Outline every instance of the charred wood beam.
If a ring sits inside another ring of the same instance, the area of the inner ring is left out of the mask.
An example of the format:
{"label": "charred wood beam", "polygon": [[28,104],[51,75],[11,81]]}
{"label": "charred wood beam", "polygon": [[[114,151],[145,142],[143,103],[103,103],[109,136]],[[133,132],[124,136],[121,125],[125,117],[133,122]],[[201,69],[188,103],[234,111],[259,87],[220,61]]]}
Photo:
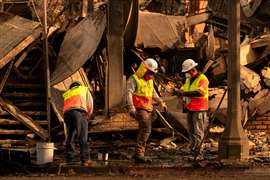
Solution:
{"label": "charred wood beam", "polygon": [[19,107],[36,107],[34,108],[39,107],[45,107],[46,104],[44,102],[36,101],[37,102],[33,101],[21,101],[17,100],[19,101],[13,101],[14,105],[18,106]]}
{"label": "charred wood beam", "polygon": [[49,137],[48,132],[47,132],[36,122],[30,117],[22,112],[15,106],[8,101],[3,99],[4,98],[0,97],[0,104],[1,108],[8,112],[19,121],[21,122],[44,140],[47,140]]}
{"label": "charred wood beam", "polygon": [[40,37],[41,30],[42,29],[38,28],[34,30],[32,34],[25,39],[18,45],[14,48],[7,54],[2,58],[0,60],[0,69],[2,68],[8,63],[17,55],[24,49],[30,45],[32,43],[38,38]]}
{"label": "charred wood beam", "polygon": [[0,129],[0,135],[19,135],[28,134],[32,132],[29,130],[14,130]]}
{"label": "charred wood beam", "polygon": [[[0,125],[21,125],[22,123],[21,122],[17,120],[5,119],[0,119]],[[36,120],[34,121],[41,125],[46,125],[49,123],[45,120]]]}
{"label": "charred wood beam", "polygon": [[7,88],[11,88],[18,89],[16,88],[21,89],[30,89],[28,88],[33,89],[40,89],[44,88],[44,85],[42,84],[23,84],[23,83],[21,84],[9,82],[4,86]]}
{"label": "charred wood beam", "polygon": [[4,10],[4,5],[3,0],[0,0],[0,12],[3,12]]}
{"label": "charred wood beam", "polygon": [[64,134],[67,139],[67,128],[66,124],[64,120],[64,118],[57,108],[57,107],[54,101],[52,99],[51,104],[52,108],[58,119],[61,124],[63,124],[64,130]]}
{"label": "charred wood beam", "polygon": [[7,98],[37,98],[44,97],[44,94],[40,93],[19,93],[13,92],[15,93],[2,93],[2,97],[3,96]]}
{"label": "charred wood beam", "polygon": [[199,14],[187,17],[187,21],[189,26],[191,26],[205,22],[210,18],[210,13],[201,13],[203,14]]}
{"label": "charred wood beam", "polygon": [[17,75],[21,78],[25,80],[28,78],[18,69],[19,68],[14,67],[14,70]]}
{"label": "charred wood beam", "polygon": [[42,60],[42,58],[40,58],[36,64],[32,67],[31,71],[27,74],[26,78],[28,79],[28,77],[31,77],[34,71],[38,69],[40,64],[41,64]]}
{"label": "charred wood beam", "polygon": [[33,48],[39,41],[37,41],[35,42],[28,46],[28,47],[20,56],[16,61],[14,65],[17,69],[20,65],[25,59],[29,53]]}
{"label": "charred wood beam", "polygon": [[0,94],[1,94],[4,87],[9,76],[13,66],[14,62],[14,61],[15,60],[11,61],[9,66],[4,76],[0,85]]}
{"label": "charred wood beam", "polygon": [[[45,116],[46,114],[46,112],[42,111],[22,111],[22,113],[23,113],[30,116]],[[0,112],[0,115],[8,115],[9,113],[5,111],[1,111],[3,112]]]}
{"label": "charred wood beam", "polygon": [[[205,22],[208,24],[210,24],[224,30],[228,31],[228,20],[226,19],[215,16],[211,16],[211,18],[210,18]],[[240,32],[243,33],[249,34],[252,30],[252,27],[249,26],[245,24],[241,24],[240,27]]]}
{"label": "charred wood beam", "polygon": [[0,140],[0,145],[7,144],[14,144],[25,145],[26,143],[26,141],[24,140],[8,139],[3,139],[5,140]]}

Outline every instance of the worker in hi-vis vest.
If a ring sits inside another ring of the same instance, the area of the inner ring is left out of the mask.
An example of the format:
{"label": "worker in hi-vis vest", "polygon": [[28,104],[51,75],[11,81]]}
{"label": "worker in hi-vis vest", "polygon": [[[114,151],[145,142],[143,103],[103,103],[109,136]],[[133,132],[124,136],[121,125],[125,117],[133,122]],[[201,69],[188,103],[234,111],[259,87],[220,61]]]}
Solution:
{"label": "worker in hi-vis vest", "polygon": [[188,59],[183,62],[182,67],[182,71],[186,76],[186,80],[184,85],[182,86],[180,91],[183,97],[184,104],[184,108],[187,112],[188,118],[188,128],[190,140],[191,142],[190,147],[191,153],[197,152],[201,152],[200,145],[203,139],[205,131],[208,125],[208,119],[207,115],[208,107],[208,88],[209,82],[206,76],[197,69],[198,64],[192,59]]}
{"label": "worker in hi-vis vest", "polygon": [[68,90],[63,94],[64,102],[64,118],[68,128],[68,133],[66,141],[66,160],[69,162],[74,160],[75,152],[75,148],[72,141],[73,136],[75,131],[77,132],[77,136],[80,149],[80,156],[82,165],[90,165],[91,161],[90,162],[88,143],[88,119],[91,115],[93,111],[93,99],[88,87],[83,86],[80,82],[74,81],[70,86]]}
{"label": "worker in hi-vis vest", "polygon": [[128,79],[127,86],[127,102],[129,107],[129,111],[130,115],[134,117],[139,123],[139,129],[137,137],[137,143],[135,153],[133,157],[136,163],[143,163],[150,162],[150,160],[145,159],[145,150],[147,141],[151,132],[152,120],[153,100],[157,102],[162,106],[165,111],[167,111],[167,107],[165,103],[161,99],[158,95],[154,88],[154,83],[153,79],[154,77],[154,73],[157,73],[158,69],[158,64],[153,58],[149,58],[142,62],[136,72]]}

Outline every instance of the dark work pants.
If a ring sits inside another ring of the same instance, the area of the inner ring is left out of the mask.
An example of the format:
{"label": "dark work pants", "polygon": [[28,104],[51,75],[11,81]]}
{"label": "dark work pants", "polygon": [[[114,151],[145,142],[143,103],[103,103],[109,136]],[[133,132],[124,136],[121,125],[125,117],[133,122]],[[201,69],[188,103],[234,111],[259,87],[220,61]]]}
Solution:
{"label": "dark work pants", "polygon": [[87,113],[82,110],[78,110],[74,109],[69,111],[64,114],[64,118],[68,128],[68,133],[66,143],[66,157],[68,160],[72,160],[74,158],[75,154],[75,148],[73,144],[73,138],[75,131],[77,131],[77,135],[78,141],[80,148],[80,154],[81,160],[88,160],[89,156],[88,143],[88,123],[86,114]]}
{"label": "dark work pants", "polygon": [[141,156],[143,157],[145,153],[146,144],[151,132],[152,122],[152,112],[151,112],[144,110],[137,110],[136,113],[136,120],[137,120],[139,124],[139,128],[137,138],[137,143],[135,153],[136,156]]}
{"label": "dark work pants", "polygon": [[190,145],[191,151],[199,150],[199,146],[204,137],[205,131],[208,125],[208,121],[207,112],[205,111],[188,111],[188,127],[189,135],[191,143]]}

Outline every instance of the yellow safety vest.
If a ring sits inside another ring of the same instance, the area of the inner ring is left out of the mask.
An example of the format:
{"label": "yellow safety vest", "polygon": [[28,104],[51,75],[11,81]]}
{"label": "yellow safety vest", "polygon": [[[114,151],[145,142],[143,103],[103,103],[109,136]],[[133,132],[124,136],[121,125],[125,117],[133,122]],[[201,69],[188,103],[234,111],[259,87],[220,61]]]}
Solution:
{"label": "yellow safety vest", "polygon": [[149,80],[147,81],[142,78],[137,78],[139,77],[135,74],[131,76],[135,79],[136,83],[136,89],[133,95],[133,104],[136,108],[140,109],[151,110],[152,108],[152,98],[154,89],[154,85],[153,80]]}
{"label": "yellow safety vest", "polygon": [[186,105],[187,109],[191,111],[207,111],[208,109],[208,87],[204,87],[200,86],[201,81],[206,81],[204,82],[208,84],[209,82],[207,78],[204,74],[200,74],[192,83],[191,85],[190,82],[190,78],[187,78],[185,83],[182,87],[181,89],[185,92],[188,92],[197,91],[197,89],[201,89],[199,90],[202,91],[204,95],[201,97],[191,97],[189,102]]}
{"label": "yellow safety vest", "polygon": [[65,112],[71,109],[81,109],[87,112],[90,112],[87,106],[87,98],[88,88],[84,86],[77,86],[68,90],[63,94],[64,102],[64,109],[63,111]]}

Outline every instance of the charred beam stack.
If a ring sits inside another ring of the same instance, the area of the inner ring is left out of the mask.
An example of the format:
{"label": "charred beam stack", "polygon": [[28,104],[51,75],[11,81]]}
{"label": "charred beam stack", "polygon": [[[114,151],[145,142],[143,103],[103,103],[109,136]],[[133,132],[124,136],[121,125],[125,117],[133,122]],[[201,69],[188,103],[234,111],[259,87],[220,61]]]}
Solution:
{"label": "charred beam stack", "polygon": [[0,144],[31,144],[29,138],[33,140],[41,138],[45,140],[48,138],[48,122],[46,116],[46,89],[45,89],[43,64],[41,60],[40,54],[40,50],[36,48],[36,49],[31,51],[30,53],[18,67],[17,60],[14,66],[13,60],[8,67],[2,69],[2,72],[7,73],[7,71],[11,71],[9,76],[4,84],[3,89],[1,93],[0,104],[1,108],[0,117]]}

